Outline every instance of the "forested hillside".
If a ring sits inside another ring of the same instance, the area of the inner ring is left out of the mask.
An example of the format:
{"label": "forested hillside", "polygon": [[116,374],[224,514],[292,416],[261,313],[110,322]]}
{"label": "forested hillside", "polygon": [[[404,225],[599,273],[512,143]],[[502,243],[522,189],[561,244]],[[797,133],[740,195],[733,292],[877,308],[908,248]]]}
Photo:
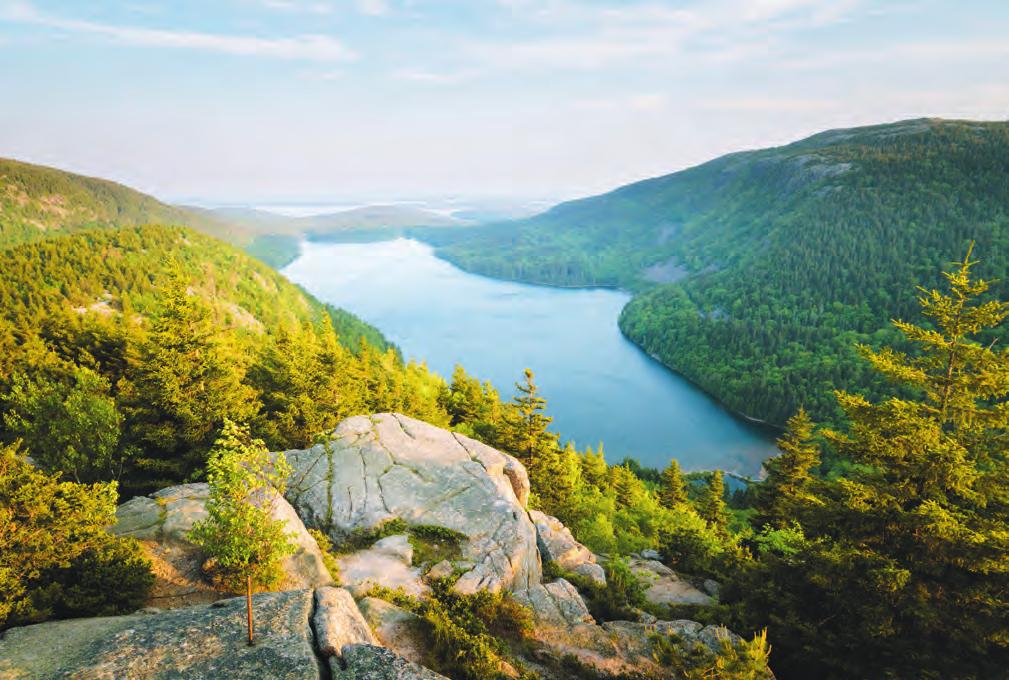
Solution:
{"label": "forested hillside", "polygon": [[0,439],[10,442],[21,439],[48,468],[71,469],[77,479],[122,479],[128,493],[183,480],[202,468],[202,458],[224,417],[260,422],[260,434],[279,447],[303,444],[347,415],[378,410],[405,410],[439,421],[436,402],[443,382],[420,365],[405,365],[377,330],[346,312],[325,306],[260,262],[226,244],[184,228],[149,226],[84,232],[15,246],[0,253],[0,394]]}
{"label": "forested hillside", "polygon": [[983,275],[1004,278],[1009,261],[1009,124],[927,119],[823,133],[784,147],[732,154],[688,170],[631,185],[605,195],[564,204],[534,219],[498,225],[440,240],[441,254],[459,265],[489,275],[547,284],[623,286],[640,293],[621,314],[621,328],[629,338],[737,411],[781,424],[803,404],[819,419],[832,419],[838,413],[830,391],[841,386],[879,395],[880,383],[856,360],[853,344],[894,341],[889,318],[918,319],[915,301],[901,293],[918,285],[933,286],[945,263],[975,239]]}
{"label": "forested hillside", "polygon": [[108,180],[83,176],[52,168],[0,158],[0,248],[85,230],[107,229],[154,224],[186,226],[236,245],[273,266],[282,266],[298,255],[298,238],[284,233],[273,225],[262,228],[211,210],[165,204],[150,196]]}

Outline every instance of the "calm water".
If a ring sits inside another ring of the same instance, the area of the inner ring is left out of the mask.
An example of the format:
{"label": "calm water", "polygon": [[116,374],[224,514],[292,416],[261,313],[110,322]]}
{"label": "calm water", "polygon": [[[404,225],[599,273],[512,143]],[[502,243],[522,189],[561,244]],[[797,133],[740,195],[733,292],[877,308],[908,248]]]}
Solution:
{"label": "calm water", "polygon": [[363,244],[305,243],[301,257],[283,271],[322,300],[349,310],[378,327],[411,358],[423,359],[436,371],[447,377],[459,362],[472,374],[492,381],[506,398],[514,393],[514,384],[526,366],[533,369],[554,420],[554,429],[581,447],[604,442],[607,459],[613,463],[630,454],[649,466],[661,468],[674,456],[686,470],[719,468],[752,475],[772,449],[767,434],[734,417],[693,386],[648,357],[620,334],[616,319],[629,296],[618,291],[547,288],[500,281],[469,274],[434,256],[431,247],[411,239]]}

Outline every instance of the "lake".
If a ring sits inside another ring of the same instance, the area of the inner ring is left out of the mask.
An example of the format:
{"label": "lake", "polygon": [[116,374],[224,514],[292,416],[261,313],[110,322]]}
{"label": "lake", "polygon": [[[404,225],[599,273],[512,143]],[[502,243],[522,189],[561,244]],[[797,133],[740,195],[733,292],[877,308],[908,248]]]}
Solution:
{"label": "lake", "polygon": [[349,310],[380,329],[409,358],[419,359],[447,378],[457,362],[471,374],[491,381],[507,399],[527,366],[533,370],[554,421],[554,430],[580,447],[604,443],[607,460],[612,463],[631,455],[647,466],[661,468],[674,456],[686,470],[719,469],[754,475],[773,448],[768,432],[732,415],[698,389],[642,352],[620,334],[616,320],[630,296],[615,290],[551,288],[501,281],[467,273],[436,257],[430,245],[402,238],[374,243],[303,243],[301,256],[282,271],[323,301]]}

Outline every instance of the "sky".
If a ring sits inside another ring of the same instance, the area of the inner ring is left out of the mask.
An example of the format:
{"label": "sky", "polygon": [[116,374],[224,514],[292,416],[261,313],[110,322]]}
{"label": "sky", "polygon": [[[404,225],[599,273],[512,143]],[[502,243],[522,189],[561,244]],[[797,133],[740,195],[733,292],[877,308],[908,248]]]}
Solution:
{"label": "sky", "polygon": [[1009,119],[1009,3],[1004,0],[284,0],[0,0],[0,155],[113,179],[168,200],[210,203],[320,202],[462,197],[563,199],[598,193],[638,179],[672,172],[730,152],[785,143],[825,129],[927,116],[997,120]]}

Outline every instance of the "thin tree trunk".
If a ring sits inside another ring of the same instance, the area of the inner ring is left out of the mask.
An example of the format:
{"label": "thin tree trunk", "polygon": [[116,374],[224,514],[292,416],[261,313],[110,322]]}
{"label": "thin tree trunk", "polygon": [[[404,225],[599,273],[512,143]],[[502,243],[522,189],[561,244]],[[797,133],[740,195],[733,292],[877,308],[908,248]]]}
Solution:
{"label": "thin tree trunk", "polygon": [[254,644],[252,601],[252,591],[251,574],[247,574],[247,612],[248,634],[248,646],[253,646]]}

